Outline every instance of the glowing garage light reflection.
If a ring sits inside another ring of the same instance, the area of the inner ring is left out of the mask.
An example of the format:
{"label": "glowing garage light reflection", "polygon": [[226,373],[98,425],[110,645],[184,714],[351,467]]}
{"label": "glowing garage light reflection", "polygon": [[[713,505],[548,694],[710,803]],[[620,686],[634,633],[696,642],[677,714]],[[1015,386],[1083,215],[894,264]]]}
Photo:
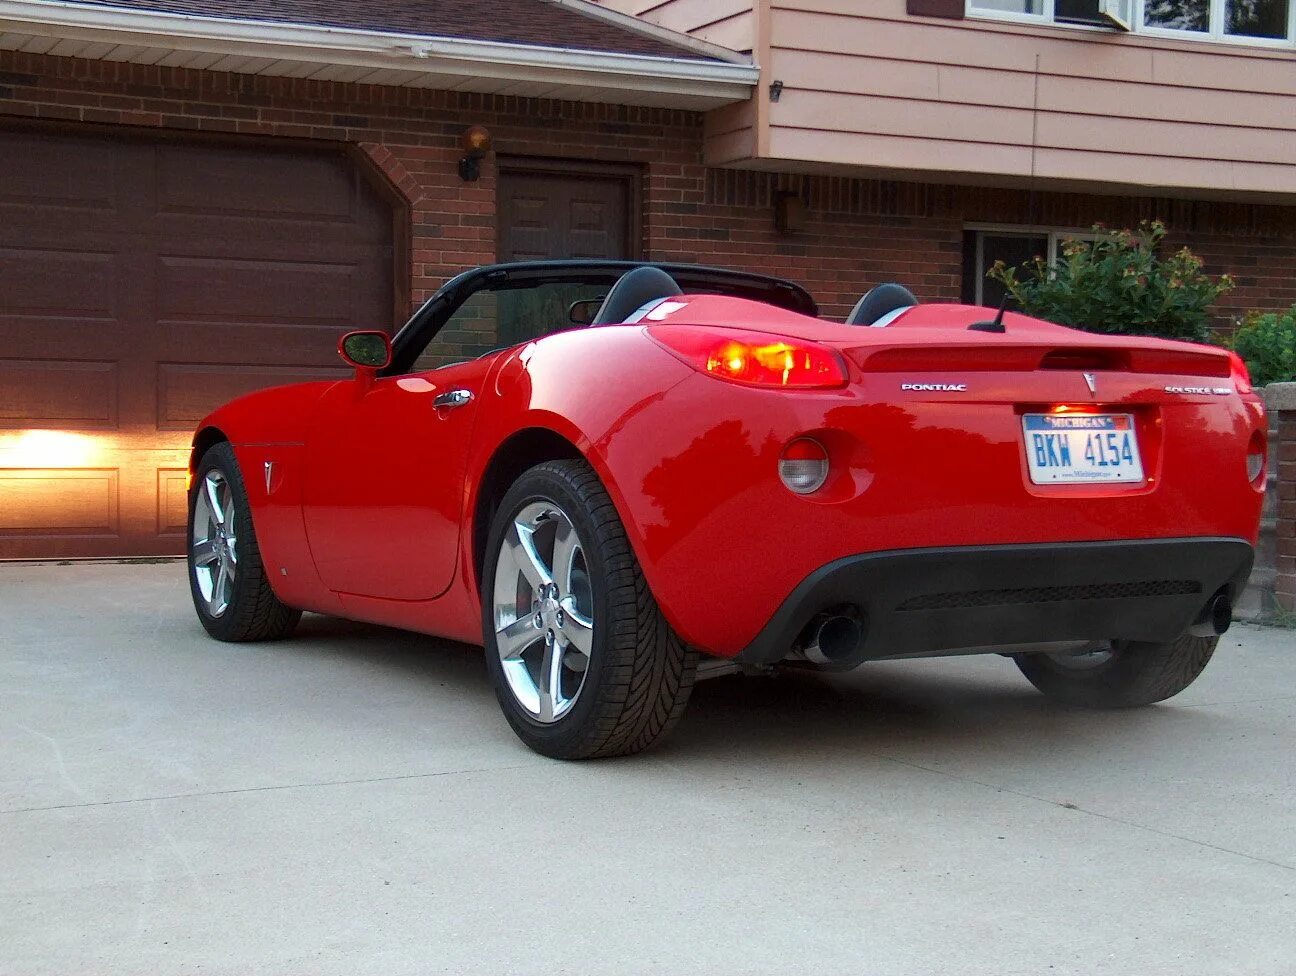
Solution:
{"label": "glowing garage light reflection", "polygon": [[93,466],[101,457],[104,449],[101,440],[94,435],[55,430],[24,430],[0,434],[0,463],[7,467],[28,468],[76,468]]}

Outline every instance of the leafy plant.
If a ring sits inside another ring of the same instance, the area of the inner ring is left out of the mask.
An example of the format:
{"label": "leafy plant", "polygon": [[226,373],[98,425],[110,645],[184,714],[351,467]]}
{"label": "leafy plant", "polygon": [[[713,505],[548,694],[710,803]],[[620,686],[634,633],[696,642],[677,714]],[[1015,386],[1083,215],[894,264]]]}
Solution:
{"label": "leafy plant", "polygon": [[1270,383],[1296,381],[1296,304],[1289,309],[1276,312],[1253,311],[1247,315],[1243,323],[1229,341],[1229,345],[1246,361],[1253,383],[1258,386]]}
{"label": "leafy plant", "polygon": [[1028,315],[1094,332],[1156,336],[1205,342],[1210,336],[1208,308],[1235,284],[1228,274],[1215,279],[1201,273],[1202,261],[1185,247],[1165,258],[1160,255],[1167,228],[1159,221],[1143,221],[1137,232],[1109,230],[1094,224],[1097,239],[1091,241],[1069,240],[1063,243],[1062,259],[1053,266],[1041,255],[1015,269],[997,261],[986,276],[1002,283]]}

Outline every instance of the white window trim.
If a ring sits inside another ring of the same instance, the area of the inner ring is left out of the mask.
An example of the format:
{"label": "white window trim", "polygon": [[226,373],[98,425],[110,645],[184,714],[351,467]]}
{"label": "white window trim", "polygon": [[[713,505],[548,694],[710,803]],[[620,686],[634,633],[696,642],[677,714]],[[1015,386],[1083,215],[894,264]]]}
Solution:
{"label": "white window trim", "polygon": [[[1131,0],[1131,29],[1129,33],[1164,39],[1284,50],[1296,47],[1296,0],[1289,3],[1288,37],[1280,39],[1229,34],[1224,32],[1224,0],[1212,0],[1210,31],[1199,32],[1144,25],[1145,0]],[[1107,34],[1122,34],[1118,28],[1054,20],[1055,0],[1041,0],[1044,9],[1038,15],[995,10],[977,6],[978,0],[965,0],[965,15],[968,19],[1015,23]]]}
{"label": "white window trim", "polygon": [[984,250],[984,234],[1027,237],[1047,237],[1048,263],[1054,264],[1061,243],[1066,240],[1094,241],[1102,235],[1091,228],[1079,229],[1060,229],[1056,227],[1032,225],[982,223],[968,223],[964,228],[966,232],[977,233],[974,261],[976,265],[975,284],[975,305],[984,305],[984,288],[986,265]]}

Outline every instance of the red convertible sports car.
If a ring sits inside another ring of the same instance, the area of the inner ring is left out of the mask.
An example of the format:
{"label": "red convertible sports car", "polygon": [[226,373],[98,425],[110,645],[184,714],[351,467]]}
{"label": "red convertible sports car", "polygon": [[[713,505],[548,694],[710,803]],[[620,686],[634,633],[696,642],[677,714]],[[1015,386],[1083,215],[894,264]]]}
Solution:
{"label": "red convertible sports car", "polygon": [[561,759],[628,754],[657,742],[679,718],[696,677],[782,665],[839,670],[877,659],[980,653],[1010,655],[1036,688],[1067,703],[1102,707],[1152,704],[1184,690],[1207,664],[1251,567],[1266,469],[1264,411],[1238,358],[1222,350],[1180,342],[1089,334],[1011,313],[951,304],[920,304],[899,284],[866,293],[844,324],[823,320],[805,289],[775,278],[705,267],[572,261],[483,266],[451,279],[390,342],[382,332],[350,332],[338,345],[355,378],[278,387],[235,400],[202,421],[192,445],[188,574],[199,619],[211,635],[227,642],[285,638],[306,609],[485,645],[487,666],[506,719],[530,748]]}

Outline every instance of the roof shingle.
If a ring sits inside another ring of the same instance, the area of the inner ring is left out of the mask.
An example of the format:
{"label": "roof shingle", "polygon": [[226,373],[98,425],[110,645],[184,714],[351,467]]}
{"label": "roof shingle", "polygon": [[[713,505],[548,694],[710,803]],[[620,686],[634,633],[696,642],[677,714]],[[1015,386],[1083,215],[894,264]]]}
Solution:
{"label": "roof shingle", "polygon": [[691,50],[546,0],[363,0],[135,0],[80,0],[87,5],[141,11],[252,21],[283,23],[491,41],[705,61],[712,60]]}

